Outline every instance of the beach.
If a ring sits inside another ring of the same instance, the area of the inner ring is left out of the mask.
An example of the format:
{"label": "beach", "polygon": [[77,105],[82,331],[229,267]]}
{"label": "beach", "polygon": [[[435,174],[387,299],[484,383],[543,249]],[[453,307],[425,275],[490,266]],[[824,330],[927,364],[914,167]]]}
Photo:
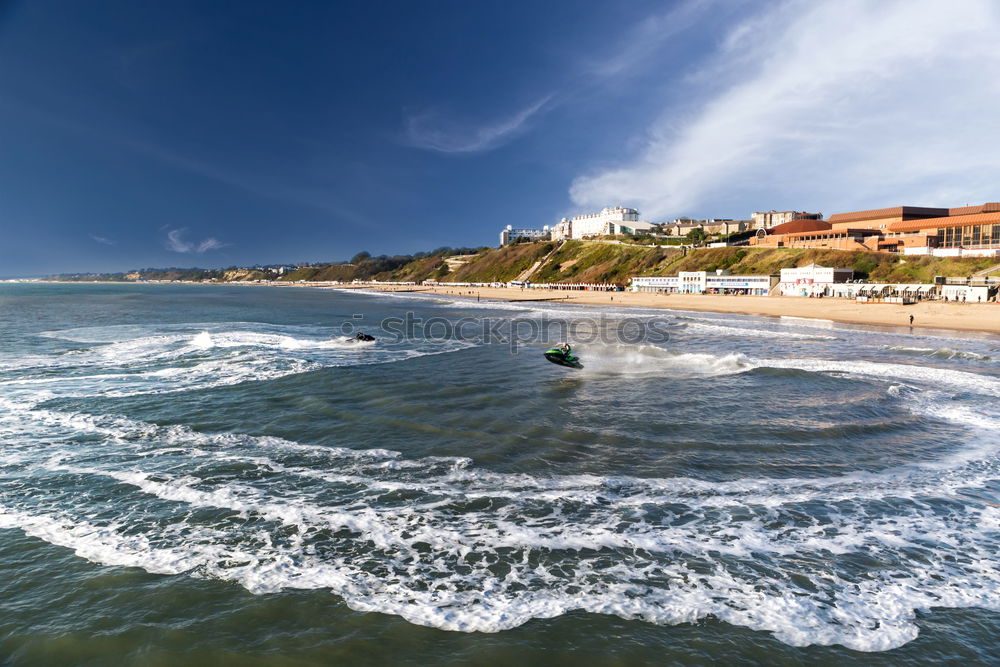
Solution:
{"label": "beach", "polygon": [[[832,297],[820,298],[781,296],[745,296],[566,290],[542,288],[526,289],[503,287],[463,287],[372,284],[290,283],[273,282],[261,283],[191,283],[179,281],[172,283],[147,283],[152,284],[184,284],[211,287],[227,286],[250,287],[262,286],[275,287],[310,288],[438,295],[483,301],[558,303],[581,305],[647,308],[762,316],[780,318],[796,318],[872,326],[951,330],[1000,334],[1000,303],[959,303],[930,300],[908,305],[875,302],[865,303]],[[72,282],[46,281],[52,284],[108,284],[99,282]]]}
{"label": "beach", "polygon": [[911,314],[914,328],[923,328],[1000,333],[1000,303],[966,304],[929,301],[908,305],[881,303],[860,303],[844,299],[768,296],[685,295],[677,294],[622,292],[572,291],[541,289],[458,287],[417,287],[394,286],[374,288],[383,291],[419,292],[485,300],[557,302],[581,305],[638,307],[826,320],[843,323],[909,328]]}

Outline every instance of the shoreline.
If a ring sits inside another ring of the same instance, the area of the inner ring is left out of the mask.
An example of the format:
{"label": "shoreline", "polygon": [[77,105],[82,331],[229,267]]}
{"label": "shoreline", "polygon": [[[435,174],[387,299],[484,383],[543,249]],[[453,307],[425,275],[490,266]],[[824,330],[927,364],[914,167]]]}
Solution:
{"label": "shoreline", "polygon": [[[771,296],[688,295],[639,292],[597,292],[485,287],[479,288],[399,288],[370,286],[345,287],[349,289],[361,288],[382,292],[417,292],[422,294],[510,302],[545,302],[590,306],[607,306],[726,313],[847,324],[913,329],[930,329],[973,332],[1000,335],[1000,303],[964,304],[929,301],[908,305],[880,303],[862,303],[830,297],[822,298]],[[914,315],[913,326],[909,324],[909,315]]]}
{"label": "shoreline", "polygon": [[[508,302],[543,302],[590,306],[606,306],[736,314],[918,330],[942,330],[1000,335],[1000,303],[952,303],[940,301],[926,301],[909,305],[878,303],[863,303],[831,297],[817,298],[782,296],[741,296],[694,294],[672,294],[641,292],[611,292],[483,287],[433,287],[413,285],[400,285],[308,283],[253,283],[239,282],[225,283],[177,282],[122,283],[101,281],[39,281],[34,284],[120,284],[279,287],[411,293]],[[909,324],[909,315],[914,315],[913,326]]]}

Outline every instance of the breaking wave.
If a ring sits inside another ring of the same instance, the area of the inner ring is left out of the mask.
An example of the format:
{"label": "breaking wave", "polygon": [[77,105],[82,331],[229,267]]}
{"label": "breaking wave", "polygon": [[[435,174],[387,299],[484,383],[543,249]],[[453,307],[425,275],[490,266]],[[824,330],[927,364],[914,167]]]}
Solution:
{"label": "breaking wave", "polygon": [[292,333],[283,333],[274,326],[249,323],[229,323],[225,325],[182,324],[155,328],[132,326],[91,327],[47,332],[43,336],[79,343],[90,343],[91,347],[72,349],[63,354],[27,356],[0,364],[0,386],[9,392],[50,390],[64,396],[127,396],[201,389],[274,379],[325,368],[397,362],[422,356],[451,352],[471,347],[472,343],[453,340],[428,340],[402,345],[353,341],[343,336],[330,337],[326,331],[320,337],[315,330],[301,331],[291,326]]}
{"label": "breaking wave", "polygon": [[[782,358],[767,351],[753,357],[721,345],[710,350],[639,345],[584,345],[583,385],[662,391],[664,415],[645,415],[669,423],[674,378],[686,379],[710,399],[717,384],[749,380],[760,369],[793,369],[805,392],[824,374],[866,386],[920,424],[949,424],[967,435],[939,459],[866,471],[779,478],[759,474],[721,481],[664,473],[653,476],[491,471],[485,457],[405,455],[380,443],[366,450],[248,433],[219,433],[72,408],[55,399],[124,396],[207,388],[275,378],[320,368],[382,363],[468,349],[472,345],[454,341],[359,345],[303,328],[245,323],[96,327],[48,332],[46,337],[84,346],[9,360],[0,367],[0,529],[15,529],[99,564],[233,582],[256,594],[295,589],[328,589],[354,609],[397,615],[417,624],[453,631],[497,632],[578,610],[662,624],[691,623],[707,617],[766,632],[793,646],[840,644],[861,651],[887,651],[917,637],[916,612],[939,607],[1000,609],[1000,506],[993,499],[1000,468],[1000,378],[943,365],[954,359],[929,351],[893,348],[893,360]],[[818,339],[824,335],[689,320],[685,328],[732,337]],[[912,356],[930,365],[898,363]]]}
{"label": "breaking wave", "polygon": [[[66,413],[5,398],[0,424],[9,436],[0,471],[40,470],[39,491],[54,479],[74,480],[74,491],[43,502],[38,495],[0,494],[0,528],[15,528],[96,563],[231,581],[259,594],[289,589],[330,589],[356,610],[396,614],[416,624],[457,631],[495,632],[578,610],[671,625],[710,617],[770,633],[792,646],[839,644],[861,651],[883,651],[916,637],[915,611],[935,607],[981,607],[1000,611],[1000,508],[979,495],[998,473],[996,419],[954,409],[937,416],[962,422],[985,446],[942,467],[905,466],[880,472],[808,479],[747,479],[714,483],[694,479],[503,474],[477,468],[469,459],[452,457],[405,458],[396,452],[315,446],[272,437],[201,433],[183,426],[165,427],[117,416]],[[656,361],[664,368],[701,375],[769,367],[852,374],[996,397],[1000,382],[974,373],[894,364],[816,360],[749,360],[733,355],[681,354],[643,348],[605,350],[604,358],[618,371]],[[100,494],[116,488],[114,514],[97,520],[86,510],[88,493]],[[69,449],[60,445],[67,434],[88,436]],[[858,571],[858,558],[872,565]]]}
{"label": "breaking wave", "polygon": [[899,345],[892,345],[884,347],[892,351],[919,356],[932,357],[949,360],[954,359],[968,359],[980,361],[993,361],[994,359],[987,355],[967,350],[961,350],[948,347],[928,348],[930,347],[915,347]]}

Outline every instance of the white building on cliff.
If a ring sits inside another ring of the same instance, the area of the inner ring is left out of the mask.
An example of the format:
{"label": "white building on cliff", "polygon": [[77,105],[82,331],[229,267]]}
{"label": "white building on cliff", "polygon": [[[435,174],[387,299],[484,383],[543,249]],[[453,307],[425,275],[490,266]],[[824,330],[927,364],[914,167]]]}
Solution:
{"label": "white building on cliff", "polygon": [[645,229],[650,225],[639,222],[639,210],[619,206],[608,207],[596,213],[578,215],[571,218],[565,218],[552,228],[552,240],[579,239],[588,237],[623,233],[622,228],[635,230],[637,225],[640,229]]}
{"label": "white building on cliff", "polygon": [[551,237],[551,231],[549,227],[545,226],[541,229],[519,228],[515,228],[511,225],[507,225],[500,233],[500,246],[505,246],[513,243],[520,239],[525,239],[529,241],[548,241]]}

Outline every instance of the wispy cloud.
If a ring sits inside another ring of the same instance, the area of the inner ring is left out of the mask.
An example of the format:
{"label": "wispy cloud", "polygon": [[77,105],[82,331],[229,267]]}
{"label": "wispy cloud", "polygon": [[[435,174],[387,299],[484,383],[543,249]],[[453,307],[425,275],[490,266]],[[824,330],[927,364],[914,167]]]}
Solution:
{"label": "wispy cloud", "polygon": [[117,244],[114,240],[101,236],[94,234],[89,234],[89,237],[96,242],[102,244],[112,246]]}
{"label": "wispy cloud", "polygon": [[437,112],[428,111],[409,117],[406,122],[406,132],[408,144],[416,147],[446,153],[476,153],[495,149],[507,143],[521,132],[532,118],[544,110],[553,98],[551,94],[540,99],[511,115],[485,125],[475,126],[444,118]]}
{"label": "wispy cloud", "polygon": [[587,69],[598,80],[623,76],[638,70],[645,69],[650,61],[654,61],[660,50],[680,33],[689,28],[709,10],[718,3],[714,0],[687,0],[676,5],[666,12],[649,16],[628,30],[623,31],[622,41],[615,52],[604,55]]}
{"label": "wispy cloud", "polygon": [[[578,177],[569,191],[576,205],[592,207],[621,202],[639,206],[649,219],[696,211],[712,213],[721,202],[758,201],[760,206],[932,204],[943,205],[995,198],[1000,168],[1000,136],[995,125],[1000,101],[1000,80],[991,75],[1000,68],[1000,6],[990,0],[973,0],[944,4],[934,0],[827,0],[823,2],[791,2],[771,7],[728,32],[710,69],[715,93],[688,113],[666,108],[659,121],[645,132],[641,148],[628,164]],[[705,85],[705,77],[695,77],[692,85]]]}
{"label": "wispy cloud", "polygon": [[187,228],[168,229],[166,236],[166,248],[171,251],[179,253],[193,253],[200,254],[210,250],[218,249],[230,245],[221,242],[213,237],[206,238],[199,242],[191,242],[187,241],[183,238],[187,232]]}
{"label": "wispy cloud", "polygon": [[501,147],[528,130],[533,121],[559,107],[579,102],[601,89],[655,65],[661,49],[681,32],[706,15],[709,9],[718,4],[718,0],[684,0],[668,11],[648,17],[630,29],[616,32],[621,41],[614,44],[614,36],[609,36],[608,44],[596,44],[591,52],[577,59],[576,71],[567,75],[563,84],[557,89],[510,115],[484,122],[464,122],[445,116],[437,111],[424,111],[405,118],[406,142],[415,147],[445,153],[481,153]]}

